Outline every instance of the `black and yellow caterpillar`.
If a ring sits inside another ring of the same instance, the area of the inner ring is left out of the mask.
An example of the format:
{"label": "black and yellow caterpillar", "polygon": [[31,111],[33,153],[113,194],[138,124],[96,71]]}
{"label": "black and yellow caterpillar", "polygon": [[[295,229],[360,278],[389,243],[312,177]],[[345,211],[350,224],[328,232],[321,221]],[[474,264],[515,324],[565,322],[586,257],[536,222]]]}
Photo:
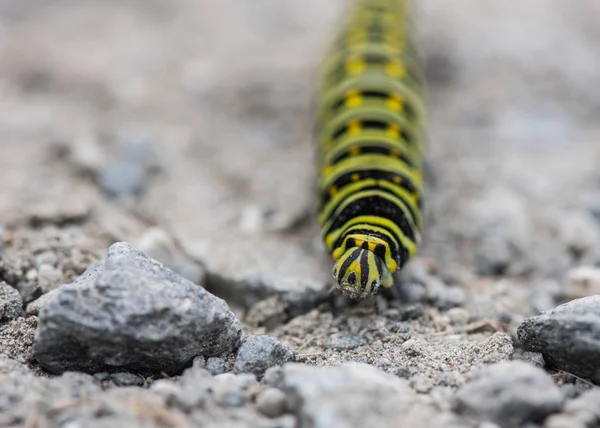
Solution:
{"label": "black and yellow caterpillar", "polygon": [[410,0],[356,0],[339,35],[323,62],[317,90],[316,124],[321,174],[318,182],[320,222],[325,245],[336,261],[333,271],[337,289],[343,294],[357,300],[376,294],[381,286],[390,287],[393,283],[392,274],[402,267],[416,251],[422,227],[422,147],[424,128],[423,75],[413,36]]}

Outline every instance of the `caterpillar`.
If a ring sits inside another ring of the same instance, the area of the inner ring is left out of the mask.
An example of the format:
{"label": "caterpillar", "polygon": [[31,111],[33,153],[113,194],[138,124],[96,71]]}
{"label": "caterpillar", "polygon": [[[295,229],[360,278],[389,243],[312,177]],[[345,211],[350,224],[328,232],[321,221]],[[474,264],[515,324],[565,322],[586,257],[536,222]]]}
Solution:
{"label": "caterpillar", "polygon": [[318,143],[320,174],[317,184],[320,227],[325,246],[335,261],[333,272],[336,290],[352,299],[361,300],[378,293],[381,287],[388,288],[394,284],[392,274],[402,268],[415,252],[419,244],[422,227],[422,149],[424,128],[423,75],[414,39],[410,0],[356,0],[332,46],[323,60],[317,84],[316,121],[316,138]]}

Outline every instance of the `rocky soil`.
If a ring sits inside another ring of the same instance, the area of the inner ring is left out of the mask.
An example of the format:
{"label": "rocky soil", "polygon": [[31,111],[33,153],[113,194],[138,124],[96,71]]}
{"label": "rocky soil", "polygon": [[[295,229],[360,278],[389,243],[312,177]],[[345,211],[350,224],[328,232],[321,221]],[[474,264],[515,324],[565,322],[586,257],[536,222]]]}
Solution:
{"label": "rocky soil", "polygon": [[103,2],[3,0],[0,11],[0,427],[189,427],[340,428],[365,427],[581,428],[600,427],[600,183],[599,163],[600,65],[600,4],[593,0],[421,1],[421,20],[427,66],[429,118],[425,244],[397,281],[399,286],[388,295],[358,305],[329,294],[331,264],[320,242],[314,214],[314,147],[311,138],[311,97],[318,61],[345,1],[127,0]]}

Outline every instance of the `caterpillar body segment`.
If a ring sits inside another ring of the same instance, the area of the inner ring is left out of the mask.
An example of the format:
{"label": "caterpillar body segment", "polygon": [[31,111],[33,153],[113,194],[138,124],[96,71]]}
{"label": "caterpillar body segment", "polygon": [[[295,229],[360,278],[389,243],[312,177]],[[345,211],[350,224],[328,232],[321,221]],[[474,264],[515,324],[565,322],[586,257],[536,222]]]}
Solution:
{"label": "caterpillar body segment", "polygon": [[422,149],[424,136],[425,110],[423,99],[423,75],[417,50],[412,37],[413,25],[410,19],[411,0],[357,0],[323,64],[317,87],[316,138],[318,142],[321,174],[318,182],[319,220],[325,245],[335,260],[333,274],[337,290],[354,299],[361,300],[393,284],[393,273],[404,266],[417,249],[423,224],[422,215]]}

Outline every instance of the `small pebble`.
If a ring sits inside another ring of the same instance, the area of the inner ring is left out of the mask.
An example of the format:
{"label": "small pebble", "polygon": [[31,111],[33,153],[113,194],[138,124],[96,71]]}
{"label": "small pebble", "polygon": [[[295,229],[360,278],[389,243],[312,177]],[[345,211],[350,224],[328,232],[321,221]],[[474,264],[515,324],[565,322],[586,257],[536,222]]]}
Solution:
{"label": "small pebble", "polygon": [[243,341],[238,351],[233,369],[235,373],[252,373],[259,377],[263,375],[268,368],[277,365],[281,365],[289,361],[295,361],[295,354],[293,350],[288,347],[281,344],[272,337],[265,335],[252,335],[246,337]]}
{"label": "small pebble", "polygon": [[354,362],[366,364],[371,364],[372,360],[369,358],[365,356],[359,356],[352,359],[353,363]]}
{"label": "small pebble", "polygon": [[206,365],[205,367],[210,373],[214,375],[218,375],[227,372],[227,363],[224,359],[217,357],[211,357],[206,361]]}
{"label": "small pebble", "polygon": [[286,410],[286,395],[280,390],[276,388],[267,388],[257,396],[256,401],[257,410],[268,417],[273,418],[283,415]]}
{"label": "small pebble", "polygon": [[146,174],[144,167],[138,163],[127,161],[118,161],[108,165],[99,172],[98,183],[104,193],[111,197],[118,197],[138,195],[142,192],[145,186]]}
{"label": "small pebble", "polygon": [[266,371],[262,379],[262,383],[269,386],[274,386],[278,385],[282,381],[283,375],[283,370],[281,366],[275,366],[266,370]]}
{"label": "small pebble", "polygon": [[422,304],[416,303],[408,306],[401,312],[400,317],[400,321],[415,320],[421,318],[425,315],[425,312]]}
{"label": "small pebble", "polygon": [[205,369],[206,368],[206,364],[207,362],[205,357],[201,356],[198,356],[194,358],[193,363],[193,367],[197,368],[201,368]]}
{"label": "small pebble", "polygon": [[375,366],[376,366],[381,369],[384,370],[388,368],[392,365],[392,363],[388,358],[382,357],[380,358],[378,358],[375,362]]}
{"label": "small pebble", "polygon": [[17,290],[5,282],[1,281],[0,284],[0,325],[7,323],[16,319],[23,315],[23,302],[21,296]]}
{"label": "small pebble", "polygon": [[110,374],[109,379],[113,381],[116,385],[121,386],[143,386],[145,382],[143,378],[135,374],[126,372],[119,373],[114,373]]}
{"label": "small pebble", "polygon": [[363,346],[367,344],[367,342],[364,338],[347,333],[335,333],[331,334],[325,343],[325,347],[331,349],[339,350],[350,349],[354,349]]}
{"label": "small pebble", "polygon": [[33,269],[29,269],[26,273],[25,276],[28,281],[36,281],[38,278],[38,273],[37,269],[31,268]]}
{"label": "small pebble", "polygon": [[529,352],[525,351],[527,352],[523,352],[522,357],[523,361],[525,361],[539,368],[543,368],[545,367],[545,363],[544,358],[542,354],[538,352]]}
{"label": "small pebble", "polygon": [[395,375],[401,378],[407,379],[410,378],[411,374],[410,369],[406,366],[400,366],[396,369],[395,374]]}

